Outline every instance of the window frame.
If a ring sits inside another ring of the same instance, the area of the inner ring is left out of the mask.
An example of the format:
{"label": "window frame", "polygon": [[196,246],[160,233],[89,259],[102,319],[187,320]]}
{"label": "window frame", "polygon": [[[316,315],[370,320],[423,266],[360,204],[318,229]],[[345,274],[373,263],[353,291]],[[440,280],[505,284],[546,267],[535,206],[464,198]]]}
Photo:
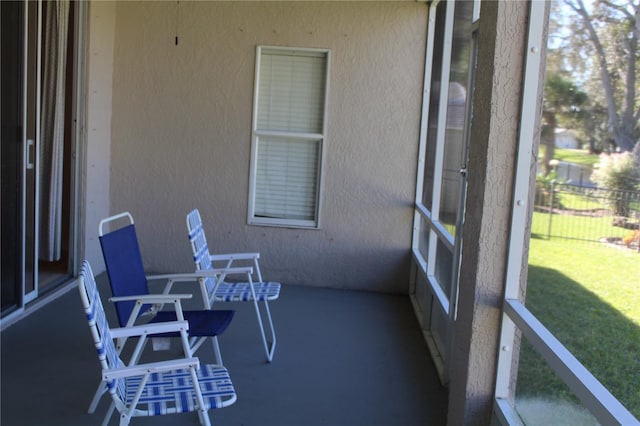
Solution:
{"label": "window frame", "polygon": [[[252,126],[249,195],[247,222],[251,225],[315,229],[320,229],[321,221],[325,148],[326,141],[330,74],[331,64],[331,53],[329,49],[319,48],[287,47],[283,46],[258,45],[256,49]],[[264,130],[258,128],[259,110],[260,74],[263,54],[265,52],[287,52],[292,56],[308,55],[317,56],[323,56],[325,60],[325,74],[322,115],[322,124],[320,133],[313,133],[298,131]],[[277,137],[285,139],[298,139],[302,141],[317,141],[318,145],[317,173],[314,218],[309,220],[302,219],[261,217],[256,215],[256,197],[258,173],[258,160],[260,139]]]}
{"label": "window frame", "polygon": [[[458,194],[458,205],[454,235],[440,219],[442,196],[447,124],[449,112],[449,90],[443,90],[433,99],[432,79],[439,74],[440,87],[448,87],[451,76],[451,60],[456,10],[456,2],[434,0],[429,6],[425,69],[423,98],[414,215],[412,250],[415,274],[420,275],[424,286],[423,300],[413,302],[417,313],[442,383],[448,383],[450,374],[449,369],[451,355],[453,350],[452,329],[457,313],[458,283],[463,218],[466,195],[466,155],[471,119],[472,92],[466,96],[464,113],[465,127],[463,136],[465,164],[461,164],[461,183]],[[438,266],[438,258],[444,254],[451,254],[450,270],[446,271]],[[438,12],[443,20],[443,37],[438,44],[436,34]],[[468,77],[470,81],[467,86],[472,87],[474,73],[471,66]],[[430,136],[430,119],[434,116],[435,132]],[[475,21],[468,36],[475,42]],[[449,280],[440,281],[441,275],[438,270],[448,273]],[[425,199],[426,185],[431,185],[429,200]],[[432,167],[430,181],[425,182],[428,167]],[[433,146],[431,154],[433,158],[429,161],[428,144]],[[475,0],[473,11],[476,16],[479,5]],[[415,294],[417,282],[413,282],[411,291]],[[432,59],[438,55],[443,57],[438,61]]]}

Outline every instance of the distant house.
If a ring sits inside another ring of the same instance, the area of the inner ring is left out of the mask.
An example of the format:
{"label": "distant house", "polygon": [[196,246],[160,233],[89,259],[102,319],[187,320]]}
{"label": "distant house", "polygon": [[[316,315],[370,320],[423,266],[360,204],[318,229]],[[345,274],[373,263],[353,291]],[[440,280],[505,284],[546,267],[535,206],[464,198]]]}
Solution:
{"label": "distant house", "polygon": [[579,142],[573,130],[558,128],[555,132],[555,145],[557,148],[572,149],[579,149]]}

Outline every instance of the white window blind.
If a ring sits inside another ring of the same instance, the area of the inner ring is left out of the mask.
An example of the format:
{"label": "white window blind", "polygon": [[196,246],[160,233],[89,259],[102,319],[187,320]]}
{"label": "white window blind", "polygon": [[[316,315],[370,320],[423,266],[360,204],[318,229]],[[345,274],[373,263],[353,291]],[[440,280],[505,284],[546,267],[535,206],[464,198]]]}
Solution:
{"label": "white window blind", "polygon": [[326,62],[326,56],[302,52],[273,51],[263,50],[260,60],[257,130],[263,130],[311,133],[321,133],[323,126]]}
{"label": "white window blind", "polygon": [[256,180],[255,215],[261,217],[301,220],[314,220],[316,208],[316,196],[318,185],[319,141],[309,140],[290,140],[266,137],[259,139],[258,148],[258,158]]}
{"label": "white window blind", "polygon": [[324,122],[328,55],[326,51],[262,47],[258,51],[258,62],[253,135],[252,182],[249,222],[253,223],[289,226],[317,226],[322,152],[324,137]]}

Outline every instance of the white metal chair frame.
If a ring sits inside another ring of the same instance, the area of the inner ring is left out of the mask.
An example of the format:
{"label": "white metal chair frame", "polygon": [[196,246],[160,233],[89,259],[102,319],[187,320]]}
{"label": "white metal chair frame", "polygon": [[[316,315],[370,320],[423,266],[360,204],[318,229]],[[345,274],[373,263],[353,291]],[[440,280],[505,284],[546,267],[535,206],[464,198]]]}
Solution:
{"label": "white metal chair frame", "polygon": [[[112,297],[107,300],[114,302],[133,300],[135,304],[127,325],[117,330],[141,327],[134,324],[143,305],[154,304],[148,312],[144,312],[141,316],[148,316],[161,309],[166,304],[172,304],[178,320],[184,320],[181,300],[193,298],[192,294],[169,294],[173,283],[183,281],[194,282],[208,276],[217,276],[214,272],[210,274],[197,274],[191,273],[167,275],[149,276],[148,279],[169,279],[162,294],[130,296],[126,297]],[[136,365],[144,349],[149,338],[154,339],[153,335],[168,332],[173,330],[162,330],[154,324],[146,324],[148,332],[143,338],[138,339],[128,365]],[[207,337],[191,337],[183,347],[185,357],[193,357],[195,352],[199,349]],[[106,383],[102,379],[88,409],[88,413],[94,413],[101,398],[108,390]],[[130,337],[124,330],[113,334],[116,340],[116,348],[119,355]],[[223,365],[221,354],[217,340],[214,335],[213,344],[215,358],[218,365]],[[111,413],[114,407],[110,407]],[[164,323],[156,323],[160,325]]]}
{"label": "white metal chair frame", "polygon": [[[79,291],[102,368],[102,379],[111,394],[113,401],[101,425],[107,425],[115,409],[120,413],[120,426],[128,425],[131,417],[170,414],[197,410],[201,425],[211,426],[207,410],[229,406],[238,399],[225,367],[217,365],[201,366],[198,358],[189,356],[184,358],[144,364],[137,364],[141,349],[149,336],[160,333],[179,332],[185,353],[189,353],[188,330],[189,326],[182,316],[180,299],[190,298],[192,295],[171,295],[177,314],[177,321],[141,325],[131,327],[111,329],[108,324],[90,264],[85,260],[78,281]],[[115,345],[114,339],[127,338],[139,337],[136,352],[126,367],[123,362]],[[191,390],[187,385],[179,387],[163,386],[168,381],[177,376],[186,382],[191,379]],[[163,387],[161,398],[145,393],[146,385],[151,384]],[[175,405],[168,406],[166,402],[171,402]],[[207,384],[201,384],[200,380],[205,380]],[[141,403],[147,408],[140,408]],[[168,399],[172,394],[174,399]]]}
{"label": "white metal chair frame", "polygon": [[[181,282],[199,282],[201,288],[205,288],[207,279],[215,279],[222,274],[233,274],[245,275],[250,279],[253,269],[252,267],[233,267],[235,268],[214,269],[192,273],[186,273],[151,275],[146,276],[147,281],[154,281],[167,280],[162,293],[157,294],[140,295],[108,298],[109,302],[135,301],[135,305],[124,328],[135,327],[136,319],[144,317],[152,317],[163,308],[165,304],[173,304],[178,320],[184,320],[182,308],[180,300],[192,298],[193,294],[171,294],[173,284]],[[183,347],[185,357],[193,357],[195,352],[200,348],[207,338],[212,337],[212,341],[216,364],[223,365],[222,358],[217,336],[204,336],[202,337],[190,337],[187,345]],[[96,390],[88,409],[88,413],[94,413],[102,397],[109,389],[103,379]],[[104,235],[105,228],[108,223],[121,219],[127,219],[131,224],[135,223],[130,213],[125,212],[102,220],[99,224],[99,236]],[[146,345],[148,339],[146,335],[144,339],[139,339],[129,361],[129,365],[136,365]],[[126,333],[120,333],[116,340],[116,347],[120,355],[129,337]],[[147,311],[139,313],[144,305],[152,305]],[[207,309],[211,309],[211,303],[207,302]],[[165,331],[159,331],[154,334],[162,333]],[[114,407],[109,409],[112,413]]]}
{"label": "white metal chair frame", "polygon": [[[189,239],[196,266],[196,273],[218,271],[219,273],[200,281],[202,294],[206,309],[210,309],[215,301],[224,302],[253,302],[264,347],[268,362],[272,362],[276,345],[276,336],[268,301],[279,299],[280,283],[263,281],[259,263],[260,253],[254,252],[223,254],[210,254],[201,218],[198,209],[193,209],[186,217]],[[252,272],[247,274],[247,282],[235,283],[224,282],[226,277],[237,268],[232,266],[236,261],[252,263]],[[261,312],[258,301],[263,302],[266,320],[268,324],[271,341],[267,340]],[[224,262],[224,268],[214,268],[214,262]],[[257,283],[253,279],[253,271],[256,275]]]}
{"label": "white metal chair frame", "polygon": [[[136,301],[136,305],[131,313],[125,327],[133,326],[139,317],[152,316],[161,310],[165,303],[170,303],[172,297],[171,292],[174,284],[180,282],[199,282],[202,289],[208,279],[213,279],[217,281],[217,277],[237,274],[241,275],[245,275],[250,279],[253,272],[253,267],[235,267],[233,268],[218,268],[205,271],[197,271],[194,273],[182,273],[151,275],[146,276],[147,281],[167,280],[165,286],[161,294],[131,296],[129,297],[113,297],[109,299],[111,302],[130,301]],[[135,224],[132,215],[128,212],[124,212],[104,219],[99,222],[99,238],[104,235],[106,225],[120,219],[127,219],[130,224]],[[196,352],[208,337],[191,337],[189,340],[189,348],[188,357]],[[216,362],[221,365],[223,364],[217,336],[213,336],[212,341]],[[152,304],[151,308],[140,314],[142,306]],[[118,341],[118,348],[123,347],[127,339],[122,339]],[[161,295],[169,296],[168,299],[163,299]],[[205,309],[211,309],[211,302]]]}

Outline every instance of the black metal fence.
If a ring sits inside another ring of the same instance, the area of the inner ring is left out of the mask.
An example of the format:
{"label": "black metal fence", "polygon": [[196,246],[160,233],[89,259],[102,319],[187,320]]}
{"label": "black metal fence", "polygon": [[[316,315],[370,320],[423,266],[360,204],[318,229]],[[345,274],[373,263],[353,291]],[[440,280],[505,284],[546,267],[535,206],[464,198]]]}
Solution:
{"label": "black metal fence", "polygon": [[535,209],[539,212],[547,213],[546,238],[560,238],[621,245],[640,250],[640,191],[625,191],[594,187],[588,187],[552,181],[543,183],[539,181],[536,186]]}

